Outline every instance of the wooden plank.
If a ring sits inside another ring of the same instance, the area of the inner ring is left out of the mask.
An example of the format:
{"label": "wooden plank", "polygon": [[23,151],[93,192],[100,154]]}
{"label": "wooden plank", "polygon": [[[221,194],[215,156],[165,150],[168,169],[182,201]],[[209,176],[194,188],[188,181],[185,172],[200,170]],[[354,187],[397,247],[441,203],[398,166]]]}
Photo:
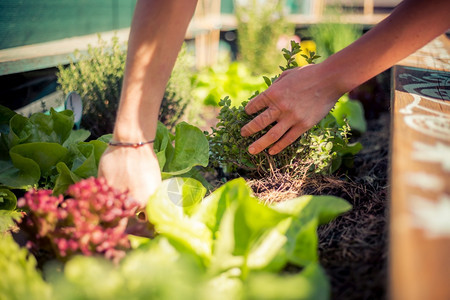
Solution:
{"label": "wooden plank", "polygon": [[[374,25],[386,18],[390,14],[372,14],[368,15],[358,14],[346,14],[337,16],[329,15],[319,15],[293,14],[289,14],[287,17],[288,21],[293,23],[297,26],[308,25],[320,23],[333,22],[338,22],[350,24]],[[222,14],[219,19],[216,19],[216,21],[221,30],[233,30],[237,28],[236,16],[227,14]]]}
{"label": "wooden plank", "polygon": [[[17,47],[0,50],[0,76],[54,67],[62,64],[66,64],[72,61],[76,61],[76,57],[72,56],[76,49],[82,53],[86,53],[89,45],[94,47],[98,45],[98,36],[100,35],[103,40],[110,41],[113,36],[117,36],[121,42],[127,42],[129,34],[129,28],[118,30],[105,32],[63,39],[50,42],[40,43],[32,45]],[[190,24],[187,31],[186,39],[196,38],[197,35],[210,32],[210,28],[216,30],[220,27],[218,23],[219,19],[212,16],[194,19]]]}
{"label": "wooden plank", "polygon": [[392,130],[391,155],[390,260],[390,297],[395,300],[412,299],[450,299],[450,120],[450,68],[448,56],[450,52],[449,44],[442,37],[435,40],[402,62],[393,68]]}
{"label": "wooden plank", "polygon": [[446,71],[448,72],[450,69],[450,39],[443,35],[442,35],[429,43],[423,47],[413,54],[398,63],[397,65],[408,66],[419,68]]}
{"label": "wooden plank", "polygon": [[49,42],[0,50],[0,75],[5,75],[42,69],[56,66],[62,64],[66,64],[71,61],[77,61],[73,54],[76,49],[82,53],[86,53],[89,45],[98,46],[98,38],[99,34],[103,40],[110,41],[113,36],[117,36],[120,41],[124,42],[128,40],[129,28],[116,31],[111,31],[102,33],[70,38]]}

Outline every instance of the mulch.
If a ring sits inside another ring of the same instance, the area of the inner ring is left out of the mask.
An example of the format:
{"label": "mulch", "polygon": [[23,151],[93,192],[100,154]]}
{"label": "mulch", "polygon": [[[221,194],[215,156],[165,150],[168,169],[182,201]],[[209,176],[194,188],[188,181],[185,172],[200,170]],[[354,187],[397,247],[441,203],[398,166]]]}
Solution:
{"label": "mulch", "polygon": [[[354,168],[349,169],[342,173],[330,176],[316,176],[311,178],[293,179],[287,174],[275,174],[267,178],[247,181],[254,191],[256,196],[264,202],[269,203],[288,200],[303,195],[334,195],[345,199],[353,205],[352,210],[318,229],[320,262],[329,276],[332,289],[332,299],[385,299],[387,286],[387,267],[388,215],[387,207],[388,177],[389,130],[390,126],[389,113],[385,112],[376,119],[368,121],[368,131],[356,140],[363,144],[363,150],[355,157]],[[296,272],[292,265],[288,271]]]}

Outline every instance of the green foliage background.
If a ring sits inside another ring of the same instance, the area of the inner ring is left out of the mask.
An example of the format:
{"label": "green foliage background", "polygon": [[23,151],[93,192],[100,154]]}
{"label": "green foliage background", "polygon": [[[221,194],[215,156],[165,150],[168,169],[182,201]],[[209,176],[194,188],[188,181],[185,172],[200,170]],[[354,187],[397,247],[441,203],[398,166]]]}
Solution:
{"label": "green foliage background", "polygon": [[[90,46],[87,54],[75,53],[78,61],[70,63],[67,67],[59,65],[58,82],[61,89],[65,94],[74,91],[81,95],[83,102],[83,118],[81,124],[83,128],[88,128],[94,138],[111,133],[113,130],[116,113],[119,103],[124,73],[126,57],[126,44],[120,42],[116,36],[110,42],[102,40],[99,35],[99,47]],[[183,114],[185,107],[191,96],[192,60],[184,47],[180,53],[166,88],[160,111],[159,119],[171,129]]]}
{"label": "green foliage background", "polygon": [[255,75],[272,74],[278,70],[278,65],[283,61],[278,57],[279,49],[277,49],[277,43],[280,36],[284,34],[291,35],[294,33],[294,25],[288,23],[285,16],[284,5],[284,0],[266,1],[251,0],[247,1],[235,1],[235,13],[237,20],[238,41],[239,55],[238,59],[246,64],[250,71]]}

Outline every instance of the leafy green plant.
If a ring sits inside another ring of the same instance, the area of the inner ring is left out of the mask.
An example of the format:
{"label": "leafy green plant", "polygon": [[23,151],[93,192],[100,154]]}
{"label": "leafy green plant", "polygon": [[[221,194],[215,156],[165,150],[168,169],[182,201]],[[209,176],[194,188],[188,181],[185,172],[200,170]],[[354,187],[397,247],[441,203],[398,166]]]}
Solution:
{"label": "leafy green plant", "polygon": [[221,98],[224,94],[229,95],[233,100],[232,106],[238,106],[241,104],[238,99],[248,99],[253,92],[264,87],[264,82],[259,78],[252,76],[248,68],[241,62],[236,61],[231,63],[227,62],[211,67],[206,68],[202,70],[193,77],[195,83],[195,87],[193,91],[193,96],[206,105],[218,106]]}
{"label": "leafy green plant", "polygon": [[0,272],[2,275],[2,280],[0,280],[0,299],[18,300],[23,299],[50,299],[51,293],[51,288],[49,284],[44,281],[41,274],[37,271],[36,267],[37,263],[34,257],[29,255],[27,250],[23,248],[20,248],[9,233],[0,233]]}
{"label": "leafy green plant", "polygon": [[317,51],[322,56],[321,61],[344,48],[353,42],[360,37],[362,33],[362,29],[359,25],[340,23],[322,23],[311,25],[308,29],[309,34],[316,43]]}
{"label": "leafy green plant", "polygon": [[193,57],[187,50],[185,45],[181,49],[174,67],[166,87],[165,93],[161,103],[161,106],[159,115],[159,119],[169,130],[173,130],[175,125],[182,117],[188,104],[193,98],[192,92],[193,92],[192,78],[194,74],[193,70],[194,66]]}
{"label": "leafy green plant", "polygon": [[183,176],[194,177],[205,182],[196,171],[195,167],[200,166],[207,167],[209,160],[209,144],[207,139],[201,130],[196,127],[185,122],[180,122],[175,127],[175,135],[171,134],[167,128],[162,123],[158,123],[157,131],[154,148],[161,170],[163,179],[175,176]]}
{"label": "leafy green plant", "polygon": [[[100,156],[106,147],[106,143],[96,140],[84,142],[91,134],[85,130],[72,130],[74,124],[73,113],[68,110],[60,112],[51,109],[50,114],[36,113],[27,118],[17,114],[3,114],[3,124],[0,139],[0,148],[2,148],[2,156],[0,160],[0,185],[8,189],[20,189],[25,190],[31,187],[42,188],[51,188],[57,193],[64,191],[68,184],[90,176],[96,176]],[[66,177],[71,177],[73,181],[67,182]]]}
{"label": "leafy green plant", "polygon": [[[96,177],[100,158],[106,148],[111,135],[105,135],[96,140],[84,142],[91,134],[86,130],[73,130],[74,121],[72,112],[68,110],[59,113],[52,109],[49,115],[41,113],[36,113],[27,118],[0,106],[0,147],[1,151],[0,162],[0,209],[9,209],[15,206],[16,200],[15,195],[9,192],[13,189],[26,190],[30,188],[52,189],[56,195],[65,192],[69,185],[89,177]],[[182,121],[175,126],[175,134],[171,134],[167,127],[159,122],[154,147],[161,169],[164,178],[177,175],[189,174],[195,176],[194,166],[207,166],[209,146],[207,139],[199,129]]]}
{"label": "leafy green plant", "polygon": [[235,13],[237,20],[238,43],[239,51],[239,60],[246,64],[254,75],[272,74],[276,72],[277,66],[282,60],[278,60],[277,51],[277,42],[282,35],[291,35],[295,32],[293,25],[288,23],[285,16],[283,0],[267,1],[251,0],[253,1],[235,1]]}
{"label": "leafy green plant", "polygon": [[126,58],[125,45],[120,43],[117,37],[113,38],[110,45],[99,37],[98,42],[100,46],[96,47],[89,46],[87,54],[83,54],[77,51],[73,54],[78,62],[71,62],[67,67],[63,66],[58,66],[58,82],[62,90],[66,95],[73,91],[77,92],[81,97],[83,101],[83,111],[82,128],[89,128],[93,135],[98,137],[104,134],[112,132],[116,113],[118,106],[123,78],[125,62]]}
{"label": "leafy green plant", "polygon": [[[99,37],[99,47],[90,46],[87,54],[73,53],[78,62],[71,62],[67,67],[59,65],[58,82],[64,94],[74,91],[80,94],[83,101],[83,111],[82,128],[89,128],[94,138],[112,132],[121,92],[126,58],[126,45],[120,43],[117,37],[113,38],[110,44]],[[159,119],[171,129],[182,115],[190,95],[191,88],[190,75],[191,63],[185,49],[183,48],[176,63],[169,81],[162,101]]]}
{"label": "leafy green plant", "polygon": [[[349,144],[348,136],[350,127],[346,124],[340,127],[332,113],[328,115],[299,139],[277,155],[270,156],[264,151],[256,155],[249,154],[247,148],[255,140],[267,133],[271,126],[255,134],[251,139],[240,136],[240,129],[255,117],[246,114],[244,108],[247,102],[243,102],[241,107],[233,107],[228,95],[218,104],[222,107],[218,116],[219,121],[209,136],[211,151],[211,161],[213,166],[223,168],[229,173],[238,170],[246,172],[251,177],[266,177],[276,170],[290,173],[294,177],[300,177],[311,172],[328,174],[337,170],[344,160],[360,151],[361,144]],[[297,63],[294,58],[301,50],[300,45],[292,40],[291,50],[283,49],[283,56],[286,61],[286,67],[280,67],[282,71],[297,67]],[[271,85],[280,75],[270,78],[264,77],[267,87]],[[316,54],[311,52],[307,58],[311,61],[317,58]],[[257,91],[253,97],[259,93]]]}
{"label": "leafy green plant", "polygon": [[129,218],[135,217],[139,205],[127,192],[119,191],[108,185],[105,179],[92,177],[70,185],[64,195],[52,196],[52,190],[29,190],[18,202],[18,206],[27,211],[19,224],[22,231],[27,232],[29,237],[26,246],[36,253],[44,249],[61,260],[65,260],[74,255],[81,254],[89,256],[94,255],[100,255],[117,262],[125,256],[125,251],[131,246],[125,231]]}
{"label": "leafy green plant", "polygon": [[[330,196],[304,196],[268,207],[262,204],[255,198],[243,179],[231,180],[204,199],[205,190],[199,182],[189,178],[172,178],[164,181],[159,189],[149,200],[147,211],[150,220],[159,234],[155,239],[134,238],[135,250],[129,252],[117,268],[102,259],[90,257],[76,257],[67,263],[62,274],[56,269],[46,274],[53,288],[55,299],[123,299],[131,297],[135,299],[157,298],[162,299],[274,299],[329,299],[330,289],[325,273],[318,262],[316,226],[328,222],[351,208],[345,200]],[[281,273],[288,264],[298,266],[299,273]]]}
{"label": "leafy green plant", "polygon": [[367,124],[366,120],[364,116],[364,110],[363,106],[360,101],[350,99],[347,93],[340,98],[331,112],[331,114],[335,117],[337,122],[340,126],[344,126],[347,122],[350,127],[352,131],[359,133],[364,133],[367,129]]}

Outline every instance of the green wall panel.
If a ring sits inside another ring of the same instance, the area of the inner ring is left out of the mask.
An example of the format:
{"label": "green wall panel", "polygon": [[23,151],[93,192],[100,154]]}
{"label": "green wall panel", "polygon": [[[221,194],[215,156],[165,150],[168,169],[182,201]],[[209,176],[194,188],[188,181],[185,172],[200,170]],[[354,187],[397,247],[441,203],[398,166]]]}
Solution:
{"label": "green wall panel", "polygon": [[130,26],[136,0],[0,0],[0,49],[26,45],[83,35],[129,27]]}

